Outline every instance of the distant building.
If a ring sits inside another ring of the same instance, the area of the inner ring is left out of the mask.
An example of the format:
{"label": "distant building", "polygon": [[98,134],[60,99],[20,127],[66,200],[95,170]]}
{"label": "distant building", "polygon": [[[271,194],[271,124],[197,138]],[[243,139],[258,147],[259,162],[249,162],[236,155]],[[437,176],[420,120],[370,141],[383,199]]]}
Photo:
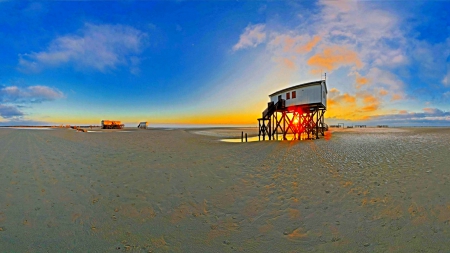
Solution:
{"label": "distant building", "polygon": [[122,129],[124,128],[124,124],[121,124],[121,121],[102,120],[101,123],[102,130],[103,129]]}
{"label": "distant building", "polygon": [[138,126],[138,128],[143,129],[147,129],[148,123],[149,122],[140,122]]}

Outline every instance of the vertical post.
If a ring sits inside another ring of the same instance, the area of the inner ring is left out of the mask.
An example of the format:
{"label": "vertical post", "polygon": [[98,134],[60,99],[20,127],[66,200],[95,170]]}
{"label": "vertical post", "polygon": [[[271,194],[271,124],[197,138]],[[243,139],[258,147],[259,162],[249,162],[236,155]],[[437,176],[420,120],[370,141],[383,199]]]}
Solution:
{"label": "vertical post", "polygon": [[[276,140],[280,140],[278,138],[278,125],[276,128]],[[278,123],[277,111],[276,114],[275,119],[277,125]]]}
{"label": "vertical post", "polygon": [[247,139],[247,133],[245,133],[245,142],[249,141]]}
{"label": "vertical post", "polygon": [[272,126],[271,121],[271,117],[269,117],[268,126],[268,136],[270,141],[271,139],[271,128]]}
{"label": "vertical post", "polygon": [[295,125],[296,131],[296,139],[298,140],[302,139],[300,137],[300,113],[298,112],[297,111],[295,117],[296,121]]}
{"label": "vertical post", "polygon": [[243,132],[241,132],[241,142],[243,142]]}
{"label": "vertical post", "polygon": [[276,124],[277,121],[276,116],[276,112],[274,112],[272,116],[272,121],[273,125],[272,132],[272,139],[275,140]]}
{"label": "vertical post", "polygon": [[[324,118],[325,109],[324,111],[322,108],[321,113],[321,122],[323,127],[325,127]],[[324,136],[325,130],[325,128],[322,128],[322,136]]]}
{"label": "vertical post", "polygon": [[275,114],[274,112],[271,117],[272,118],[271,123],[272,121],[272,130],[271,134],[272,140],[274,139],[275,123],[276,123]]}
{"label": "vertical post", "polygon": [[263,131],[263,141],[265,141],[266,128],[265,121],[264,119],[263,122],[263,128],[264,126]]}
{"label": "vertical post", "polygon": [[315,111],[316,109],[316,139],[319,139],[319,111],[316,107]]}
{"label": "vertical post", "polygon": [[[258,121],[259,129],[258,138],[259,136],[258,140],[260,141],[261,130],[261,126],[259,118]],[[243,139],[243,133],[242,131],[241,140]]]}

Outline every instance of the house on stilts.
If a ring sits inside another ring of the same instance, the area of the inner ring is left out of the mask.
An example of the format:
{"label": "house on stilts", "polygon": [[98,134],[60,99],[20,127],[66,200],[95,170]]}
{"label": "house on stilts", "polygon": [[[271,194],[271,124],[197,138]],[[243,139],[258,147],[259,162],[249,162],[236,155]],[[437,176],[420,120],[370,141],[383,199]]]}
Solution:
{"label": "house on stilts", "polygon": [[291,140],[318,139],[320,135],[324,136],[324,132],[329,128],[324,122],[324,118],[327,102],[327,92],[326,79],[317,81],[300,84],[277,91],[269,95],[270,101],[267,107],[262,113],[262,117],[258,119],[259,125],[259,140],[266,140],[266,136],[270,140]]}

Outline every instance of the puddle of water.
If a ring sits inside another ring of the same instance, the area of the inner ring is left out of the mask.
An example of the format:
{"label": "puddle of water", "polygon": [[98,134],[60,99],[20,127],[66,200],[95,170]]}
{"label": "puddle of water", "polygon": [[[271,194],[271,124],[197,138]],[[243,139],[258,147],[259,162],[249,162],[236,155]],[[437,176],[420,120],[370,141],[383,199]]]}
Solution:
{"label": "puddle of water", "polygon": [[[249,137],[247,138],[247,142],[252,142],[261,140],[262,141],[263,141],[263,137],[253,136],[254,137]],[[241,138],[238,138],[234,139],[222,139],[219,141],[228,142],[236,142],[234,143],[242,142]],[[295,140],[294,139],[294,134],[287,134],[286,137],[287,141]],[[278,139],[276,139],[276,136],[274,136],[275,140],[279,141],[283,141],[283,137],[280,133],[278,136]],[[302,138],[299,140],[306,140],[307,138],[307,136],[303,137],[302,135]],[[265,141],[269,140],[267,135],[266,137],[265,135]],[[245,141],[245,137],[243,141],[244,143]]]}
{"label": "puddle of water", "polygon": [[[241,139],[241,138],[237,139],[222,139],[219,141],[228,142],[242,142]],[[252,142],[257,141],[259,140],[258,136],[253,136],[255,137],[248,137],[247,140],[248,142]],[[243,141],[245,142],[245,137]]]}
{"label": "puddle of water", "polygon": [[30,127],[15,127],[13,128],[11,129],[29,130],[53,130],[50,128],[46,128]]}

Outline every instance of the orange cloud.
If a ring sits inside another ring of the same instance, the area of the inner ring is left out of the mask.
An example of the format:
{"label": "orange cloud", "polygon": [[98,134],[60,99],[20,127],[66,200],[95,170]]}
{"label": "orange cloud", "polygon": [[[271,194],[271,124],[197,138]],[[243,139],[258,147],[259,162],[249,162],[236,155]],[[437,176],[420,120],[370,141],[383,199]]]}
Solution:
{"label": "orange cloud", "polygon": [[293,46],[295,42],[295,39],[294,38],[287,36],[289,37],[286,37],[284,41],[285,45],[283,49],[283,51],[288,52]]}
{"label": "orange cloud", "polygon": [[435,113],[436,109],[434,108],[423,108],[423,111],[427,113]]}
{"label": "orange cloud", "polygon": [[368,84],[369,81],[368,78],[363,77],[358,74],[357,73],[356,80],[356,85],[357,83],[356,88],[358,89],[367,84]]}
{"label": "orange cloud", "polygon": [[316,36],[312,37],[314,38],[306,44],[302,46],[298,46],[295,48],[295,52],[298,53],[306,53],[311,51],[317,44],[321,39],[321,37],[316,35]]}
{"label": "orange cloud", "polygon": [[339,94],[340,91],[338,89],[334,88],[332,88],[331,90],[330,88],[330,92],[329,90],[330,94],[336,93],[334,94]]}
{"label": "orange cloud", "polygon": [[402,96],[399,94],[394,94],[392,97],[391,101],[394,101],[402,99]]}
{"label": "orange cloud", "polygon": [[336,106],[338,103],[337,101],[331,98],[328,98],[327,101],[327,105],[330,107]]}
{"label": "orange cloud", "polygon": [[364,94],[363,97],[363,102],[364,106],[362,109],[363,111],[368,112],[377,110],[380,104],[380,99],[372,95],[366,94]]}
{"label": "orange cloud", "polygon": [[351,120],[364,120],[368,119],[372,116],[380,114],[381,99],[375,95],[364,92],[359,92],[354,95],[346,93],[341,94],[341,92],[335,88],[330,90],[329,95],[327,102],[327,116],[325,117],[333,118]]}
{"label": "orange cloud", "polygon": [[379,91],[379,95],[384,96],[388,94],[388,91],[384,90],[386,89],[382,89]]}
{"label": "orange cloud", "polygon": [[374,111],[378,109],[378,104],[371,104],[373,105],[366,106],[361,109],[364,111],[369,112]]}
{"label": "orange cloud", "polygon": [[378,98],[375,97],[371,95],[364,95],[363,99],[364,103],[368,103],[366,104],[370,103],[371,104],[376,103],[378,102]]}
{"label": "orange cloud", "polygon": [[331,71],[341,66],[346,65],[354,65],[358,68],[362,68],[363,64],[359,58],[358,54],[354,51],[353,51],[341,46],[334,46],[325,48],[322,52],[315,55],[310,58],[307,63],[312,67],[311,73],[316,74],[320,73],[322,70]]}
{"label": "orange cloud", "polygon": [[406,114],[409,113],[405,110],[401,110],[400,109],[399,114]]}
{"label": "orange cloud", "polygon": [[355,97],[350,95],[346,93],[343,95],[344,100],[349,103],[354,103],[356,102],[356,98]]}
{"label": "orange cloud", "polygon": [[287,58],[283,58],[283,65],[284,65],[289,69],[294,70],[295,68],[295,63]]}
{"label": "orange cloud", "polygon": [[316,35],[311,40],[308,36],[300,35],[296,36],[284,35],[277,35],[270,41],[269,45],[275,48],[280,48],[284,53],[288,52],[297,53],[301,54],[310,52],[320,41],[321,37]]}

